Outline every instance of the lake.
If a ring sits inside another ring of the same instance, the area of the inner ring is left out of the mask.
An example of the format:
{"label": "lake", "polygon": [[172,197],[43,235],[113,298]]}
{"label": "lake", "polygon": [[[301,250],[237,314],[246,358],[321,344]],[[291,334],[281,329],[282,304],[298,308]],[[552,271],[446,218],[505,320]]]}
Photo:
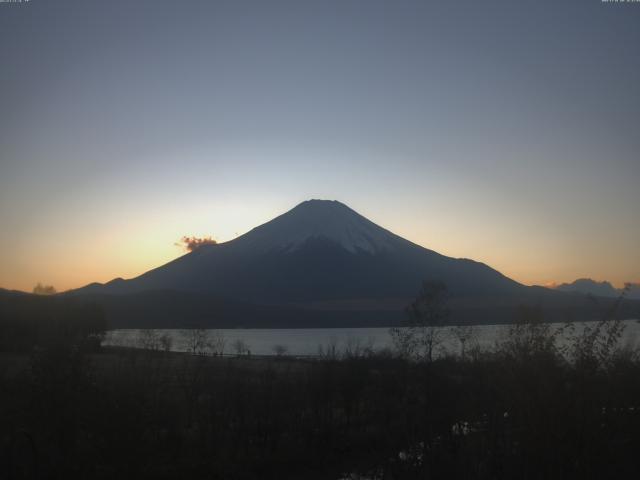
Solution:
{"label": "lake", "polygon": [[[368,348],[379,350],[392,347],[392,340],[388,328],[316,328],[312,329],[224,329],[206,330],[209,342],[224,339],[224,354],[234,354],[240,344],[253,355],[274,355],[277,349],[288,355],[297,356],[316,356],[321,352],[333,349],[340,353]],[[193,331],[177,329],[157,329],[152,331],[139,329],[118,329],[107,332],[103,345],[142,348],[151,344],[158,345],[159,338],[164,335],[171,340],[170,350],[178,352],[190,351],[193,340]],[[473,327],[471,340],[467,344],[467,350],[475,345],[483,349],[490,349],[505,336],[509,328],[509,325],[482,325]],[[451,327],[441,327],[437,329],[440,340],[436,354],[459,354],[461,346]],[[639,347],[640,331],[640,322],[636,320],[627,320],[623,322],[625,328],[621,341],[622,345],[634,348]],[[585,324],[579,322],[575,324],[575,333],[581,332]],[[567,342],[567,336],[560,335],[559,342]],[[557,329],[565,324],[551,324]]]}

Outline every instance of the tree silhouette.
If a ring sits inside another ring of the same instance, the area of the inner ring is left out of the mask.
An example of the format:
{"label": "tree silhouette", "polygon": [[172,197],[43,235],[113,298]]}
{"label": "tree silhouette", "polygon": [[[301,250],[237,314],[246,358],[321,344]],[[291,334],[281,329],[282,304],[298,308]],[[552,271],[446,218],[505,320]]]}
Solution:
{"label": "tree silhouette", "polygon": [[432,362],[434,349],[441,340],[438,328],[447,322],[449,316],[448,301],[448,290],[445,284],[441,282],[425,281],[422,286],[416,298],[407,308],[407,319],[401,327],[392,328],[390,332],[396,349],[405,357]]}
{"label": "tree silhouette", "polygon": [[38,283],[33,289],[33,293],[37,295],[53,295],[57,293],[56,289],[51,285],[45,285],[39,282]]}

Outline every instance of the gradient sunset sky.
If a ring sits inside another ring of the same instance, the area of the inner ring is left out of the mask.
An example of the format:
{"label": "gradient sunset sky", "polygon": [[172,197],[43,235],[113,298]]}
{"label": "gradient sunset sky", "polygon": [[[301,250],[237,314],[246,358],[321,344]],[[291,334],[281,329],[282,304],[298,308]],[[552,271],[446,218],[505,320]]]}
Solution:
{"label": "gradient sunset sky", "polygon": [[175,243],[184,235],[211,236],[226,242],[309,198],[337,199],[394,233],[444,254],[482,261],[525,284],[571,281],[582,276],[609,280],[618,285],[640,278],[640,3],[603,3],[599,0],[563,1],[293,1],[35,0],[0,5],[0,287],[28,290],[41,281],[62,290],[117,277],[132,277],[184,253]]}

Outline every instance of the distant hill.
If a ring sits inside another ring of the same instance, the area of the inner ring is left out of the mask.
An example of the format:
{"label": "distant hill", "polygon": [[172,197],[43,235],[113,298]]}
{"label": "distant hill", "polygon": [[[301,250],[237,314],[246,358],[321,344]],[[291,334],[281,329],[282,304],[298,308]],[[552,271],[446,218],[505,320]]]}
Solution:
{"label": "distant hill", "polygon": [[[623,289],[615,288],[609,281],[603,281],[599,282],[588,278],[581,278],[583,279],[578,279],[571,283],[564,283],[556,286],[555,289],[559,291],[587,294],[604,297],[618,297],[623,293]],[[640,299],[640,283],[632,283],[625,296],[629,299]]]}
{"label": "distant hill", "polygon": [[[289,328],[385,327],[397,325],[405,318],[404,308],[408,305],[402,301],[380,303],[357,301],[350,303],[341,302],[303,305],[266,305],[234,301],[199,292],[161,291],[149,291],[130,294],[89,294],[79,297],[101,306],[109,323],[109,328]],[[601,299],[597,304],[581,295],[532,291],[529,295],[462,297],[452,297],[449,302],[451,312],[450,321],[454,324],[493,324],[510,323],[517,319],[521,305],[540,306],[547,321],[576,321],[601,319],[613,303],[613,299]],[[618,313],[618,318],[640,318],[640,302],[624,302]]]}
{"label": "distant hill", "polygon": [[99,343],[100,335],[108,326],[102,307],[84,297],[80,298],[51,295],[36,295],[27,293],[0,289],[0,352],[27,352],[38,346],[68,345],[74,344],[79,348],[95,349]]}
{"label": "distant hill", "polygon": [[310,200],[231,241],[214,245],[205,245],[171,262],[129,280],[119,278],[105,284],[94,283],[64,295],[88,297],[103,305],[111,323],[118,326],[203,324],[231,326],[344,326],[391,325],[402,319],[404,308],[415,296],[424,280],[446,283],[450,293],[455,320],[464,323],[498,323],[511,320],[519,303],[544,305],[555,319],[571,314],[587,315],[583,296],[567,294],[538,287],[526,287],[482,263],[467,259],[451,258],[410,242],[375,224],[340,202],[334,201]]}
{"label": "distant hill", "polygon": [[16,296],[29,295],[31,294],[25,292],[14,290],[9,290],[1,288],[0,289],[0,297],[9,297]]}

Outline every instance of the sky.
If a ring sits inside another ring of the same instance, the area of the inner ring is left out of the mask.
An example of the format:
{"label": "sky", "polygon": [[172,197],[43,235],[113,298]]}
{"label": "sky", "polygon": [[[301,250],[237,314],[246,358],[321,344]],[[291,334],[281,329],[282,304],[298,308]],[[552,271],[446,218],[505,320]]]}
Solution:
{"label": "sky", "polygon": [[337,199],[396,234],[446,255],[476,259],[525,284],[545,284],[587,277],[621,283],[640,280],[640,3],[609,3],[598,0],[530,1],[305,1],[34,0],[0,4],[0,287],[29,290],[39,281],[63,290],[118,277],[130,278],[185,253],[176,243],[183,236],[208,236],[226,242],[309,198]]}

